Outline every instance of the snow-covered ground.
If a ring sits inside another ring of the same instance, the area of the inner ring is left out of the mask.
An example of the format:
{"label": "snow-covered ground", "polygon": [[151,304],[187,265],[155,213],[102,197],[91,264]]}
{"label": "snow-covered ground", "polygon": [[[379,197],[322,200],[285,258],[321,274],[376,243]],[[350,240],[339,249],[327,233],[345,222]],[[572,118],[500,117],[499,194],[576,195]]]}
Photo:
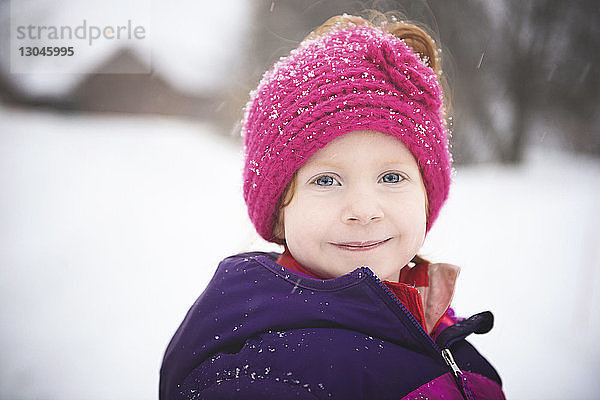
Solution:
{"label": "snow-covered ground", "polygon": [[[72,116],[0,108],[0,387],[0,399],[156,399],[159,368],[164,348],[191,304],[202,291],[221,258],[245,249],[274,249],[257,238],[247,218],[241,194],[241,150],[230,142],[210,134],[206,126],[164,118]],[[523,166],[504,168],[495,165],[459,168],[449,202],[431,231],[423,253],[435,260],[457,263],[463,267],[454,306],[461,316],[489,309],[496,314],[496,327],[488,334],[470,338],[493,362],[503,378],[509,399],[593,399],[599,391],[600,351],[596,338],[600,337],[600,227],[597,207],[600,202],[600,160],[546,151],[534,151]]]}

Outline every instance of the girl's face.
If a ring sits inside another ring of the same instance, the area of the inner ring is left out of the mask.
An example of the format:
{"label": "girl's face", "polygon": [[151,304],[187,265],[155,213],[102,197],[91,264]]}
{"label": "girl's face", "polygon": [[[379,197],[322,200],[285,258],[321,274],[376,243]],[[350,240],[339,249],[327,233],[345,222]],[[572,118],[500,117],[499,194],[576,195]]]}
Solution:
{"label": "girl's face", "polygon": [[399,271],[412,259],[423,244],[426,231],[426,195],[417,163],[413,156],[400,140],[388,135],[371,131],[355,131],[335,139],[312,156],[296,173],[296,188],[291,201],[282,211],[283,234],[292,256],[302,265],[323,278],[331,278],[343,275],[361,266],[369,266],[381,279],[398,282]]}

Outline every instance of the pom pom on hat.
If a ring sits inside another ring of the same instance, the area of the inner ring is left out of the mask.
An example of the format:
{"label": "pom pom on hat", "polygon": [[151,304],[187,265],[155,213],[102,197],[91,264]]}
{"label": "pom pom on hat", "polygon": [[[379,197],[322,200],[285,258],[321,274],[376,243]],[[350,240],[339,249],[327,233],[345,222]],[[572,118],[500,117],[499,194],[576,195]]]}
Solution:
{"label": "pom pom on hat", "polygon": [[313,154],[338,136],[357,130],[372,130],[396,137],[412,152],[419,166],[428,198],[427,232],[436,219],[449,191],[452,158],[449,149],[449,134],[444,120],[443,95],[435,72],[422,61],[403,41],[375,27],[352,27],[333,31],[303,43],[265,73],[247,105],[242,130],[245,148],[244,183],[244,198],[248,207],[249,216],[259,234],[267,241],[275,241],[273,234],[280,198],[293,175]]}

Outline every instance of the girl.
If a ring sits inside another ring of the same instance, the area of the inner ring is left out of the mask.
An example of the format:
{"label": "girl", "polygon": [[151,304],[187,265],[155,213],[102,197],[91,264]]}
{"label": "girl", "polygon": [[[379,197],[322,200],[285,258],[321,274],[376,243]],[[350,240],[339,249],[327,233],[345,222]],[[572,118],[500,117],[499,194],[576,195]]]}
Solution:
{"label": "girl", "polygon": [[168,346],[161,370],[160,399],[171,399],[503,399],[500,378],[492,366],[464,339],[470,334],[490,331],[494,319],[487,311],[464,320],[454,318],[450,305],[459,268],[449,264],[430,264],[416,255],[447,197],[450,183],[451,162],[440,78],[440,65],[433,40],[422,30],[410,24],[393,22],[375,26],[361,18],[344,15],[330,19],[264,75],[247,108],[243,128],[245,143],[244,195],[251,219],[262,238],[285,245],[283,254],[253,252],[233,256],[222,261],[207,288],[194,304]]}

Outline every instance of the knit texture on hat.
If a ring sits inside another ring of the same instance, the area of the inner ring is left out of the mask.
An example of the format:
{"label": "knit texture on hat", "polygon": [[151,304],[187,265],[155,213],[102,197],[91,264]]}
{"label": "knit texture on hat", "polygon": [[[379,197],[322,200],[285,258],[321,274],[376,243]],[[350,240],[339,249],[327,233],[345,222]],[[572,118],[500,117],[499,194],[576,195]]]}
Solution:
{"label": "knit texture on hat", "polygon": [[313,154],[338,136],[357,130],[372,130],[397,137],[412,152],[419,166],[428,198],[427,232],[431,227],[448,195],[452,162],[449,150],[449,134],[444,121],[442,92],[435,73],[401,40],[378,28],[366,27],[353,27],[334,31],[310,41],[306,41],[266,72],[247,105],[242,130],[245,145],[244,194],[250,218],[259,234],[268,241],[274,241],[272,230],[277,214],[280,197],[297,169]]}

